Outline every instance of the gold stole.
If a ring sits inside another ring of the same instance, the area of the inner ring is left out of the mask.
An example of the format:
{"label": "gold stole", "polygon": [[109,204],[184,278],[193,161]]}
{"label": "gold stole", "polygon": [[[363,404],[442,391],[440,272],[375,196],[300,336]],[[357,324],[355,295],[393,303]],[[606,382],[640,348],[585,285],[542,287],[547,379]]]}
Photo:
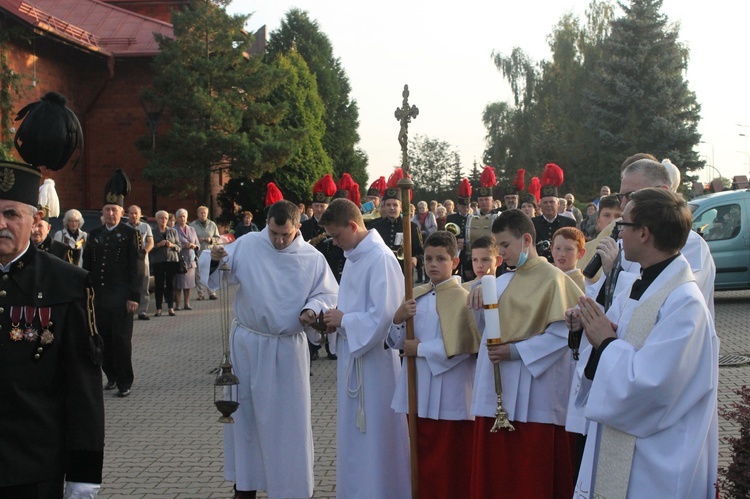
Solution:
{"label": "gold stole", "polygon": [[499,298],[500,328],[503,343],[517,342],[544,332],[549,324],[564,319],[565,310],[575,307],[582,292],[578,287],[565,273],[548,263],[546,259],[541,257],[535,257],[530,259],[516,271],[508,286]]}
{"label": "gold stole", "polygon": [[[466,298],[468,293],[458,282],[454,277],[434,287],[436,294],[436,307],[442,332],[443,341],[447,357],[463,354],[474,354],[478,352],[481,339],[481,335],[476,327],[472,312],[466,305]],[[426,284],[414,288],[413,295],[415,300],[433,290],[433,284]]]}

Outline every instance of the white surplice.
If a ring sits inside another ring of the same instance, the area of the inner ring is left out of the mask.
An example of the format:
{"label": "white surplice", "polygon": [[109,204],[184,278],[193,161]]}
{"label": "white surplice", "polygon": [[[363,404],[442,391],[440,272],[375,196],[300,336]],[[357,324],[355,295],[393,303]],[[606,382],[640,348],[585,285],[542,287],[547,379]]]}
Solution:
{"label": "white surplice", "polygon": [[[612,341],[602,353],[594,380],[583,379],[575,401],[584,408],[585,417],[591,421],[581,469],[576,484],[576,497],[592,497],[597,463],[601,423],[636,437],[628,493],[629,498],[657,497],[662,498],[714,498],[718,462],[718,427],[717,410],[718,354],[719,342],[703,296],[696,284],[690,282],[681,285],[672,292],[660,308],[656,324],[640,350],[621,340]],[[629,293],[619,293],[606,315],[617,327],[617,336],[622,338],[635,308],[652,295],[682,268],[691,265],[680,255],[663,270],[638,301],[629,298]]]}
{"label": "white surplice", "polygon": [[[686,243],[680,250],[682,254],[689,263],[697,284],[712,317],[714,317],[714,284],[716,273],[716,267],[708,246],[704,239],[694,231],[690,230]],[[623,254],[621,264],[623,271],[632,274],[624,276],[620,273],[616,287],[615,296],[623,290],[629,290],[633,281],[638,278],[641,269],[638,263],[627,260]],[[586,295],[595,300],[605,280],[603,275],[596,283],[586,285]],[[622,277],[623,283],[619,282]]]}
{"label": "white surplice", "polygon": [[[694,232],[690,231],[687,241],[681,250],[682,255],[688,262],[712,318],[714,317],[714,283],[716,272],[716,268],[708,246],[701,236]],[[584,417],[582,407],[576,406],[575,401],[580,386],[583,379],[583,372],[589,357],[588,344],[584,334],[580,350],[581,354],[573,378],[567,418],[566,429],[571,432],[587,434],[589,422]],[[623,271],[619,273],[614,294],[616,296],[622,293],[628,296],[633,283],[640,278],[640,264],[625,259],[623,254],[621,264]],[[584,293],[595,301],[605,280],[605,275],[596,282],[587,285]]]}
{"label": "white surplice", "polygon": [[337,410],[337,497],[344,499],[397,499],[411,497],[408,434],[405,415],[394,412],[390,407],[400,366],[397,352],[383,347],[394,315],[404,296],[404,278],[398,262],[377,231],[372,230],[353,250],[345,252],[346,260],[341,280],[338,307],[344,314],[341,327],[337,330]]}
{"label": "white surplice", "polygon": [[[502,403],[510,421],[545,423],[564,426],[573,365],[567,342],[568,331],[563,320],[550,323],[543,334],[539,334],[515,343],[520,359],[500,362],[500,369],[502,385]],[[488,356],[486,343],[487,339],[482,311],[475,311],[477,326],[484,332],[478,355],[471,410],[473,415],[494,418],[497,404],[494,380],[494,367]],[[500,297],[516,274],[509,271],[496,279],[498,297]],[[517,311],[501,311],[499,313],[520,313]]]}
{"label": "white surplice", "polygon": [[[230,283],[239,283],[234,302],[235,322],[230,340],[232,362],[235,374],[239,377],[239,408],[234,415],[235,423],[225,425],[225,479],[235,481],[239,490],[267,490],[269,498],[309,498],[313,491],[313,446],[311,416],[309,353],[306,337],[298,318],[303,309],[310,309],[316,312],[335,307],[338,286],[323,255],[298,235],[288,247],[277,251],[271,243],[267,227],[262,232],[250,233],[225,246],[228,256],[226,260],[231,270]],[[206,251],[200,255],[201,276],[209,276],[210,252]],[[217,289],[220,271],[214,271],[208,282],[209,288]]]}
{"label": "white surplice", "polygon": [[[419,340],[418,355],[416,359],[418,412],[418,417],[438,420],[473,420],[470,411],[471,398],[476,361],[476,355],[463,354],[447,358],[437,309],[437,300],[434,290],[418,298],[416,314],[413,319],[415,338]],[[398,413],[408,413],[408,380],[406,364],[404,362],[391,407]],[[391,325],[388,343],[394,349],[402,349],[406,338],[405,323]]]}

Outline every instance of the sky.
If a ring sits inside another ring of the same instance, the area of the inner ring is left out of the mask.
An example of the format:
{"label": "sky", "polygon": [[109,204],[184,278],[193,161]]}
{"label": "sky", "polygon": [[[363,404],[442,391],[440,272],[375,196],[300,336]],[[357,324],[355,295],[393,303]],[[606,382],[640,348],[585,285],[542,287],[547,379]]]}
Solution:
{"label": "sky", "polygon": [[[409,102],[419,108],[419,115],[410,125],[409,136],[422,135],[446,141],[459,152],[464,173],[468,175],[474,161],[481,163],[486,131],[480,118],[487,103],[511,100],[510,88],[492,62],[492,51],[508,55],[517,46],[535,60],[550,59],[547,37],[562,16],[569,11],[584,19],[588,0],[547,0],[504,2],[465,0],[458,2],[433,2],[410,0],[383,0],[373,3],[338,0],[234,0],[228,11],[252,15],[246,27],[253,32],[265,24],[269,34],[277,29],[286,12],[293,8],[304,9],[328,37],[350,80],[352,90],[351,97],[357,101],[360,113],[360,146],[369,156],[368,174],[367,186],[380,175],[388,176],[395,166],[400,166],[399,125],[393,113],[401,105],[403,86],[408,83],[410,92]],[[698,175],[701,180],[708,181],[719,173],[723,176],[750,175],[750,113],[747,23],[750,18],[750,2],[739,0],[716,0],[710,3],[664,0],[662,10],[671,23],[680,23],[680,39],[691,51],[686,79],[702,107],[699,130],[703,139],[696,149],[709,166]],[[541,172],[543,165],[530,165],[525,169],[533,175]]]}

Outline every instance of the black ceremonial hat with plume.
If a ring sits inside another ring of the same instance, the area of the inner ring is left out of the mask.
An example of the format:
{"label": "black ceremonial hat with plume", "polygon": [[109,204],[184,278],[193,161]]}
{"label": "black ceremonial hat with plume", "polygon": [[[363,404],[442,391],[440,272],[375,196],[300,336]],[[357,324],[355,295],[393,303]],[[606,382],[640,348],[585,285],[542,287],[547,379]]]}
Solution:
{"label": "black ceremonial hat with plume", "polygon": [[131,192],[131,184],[125,172],[121,169],[117,169],[105,186],[104,193],[104,205],[109,205],[114,204],[124,208],[124,198]]}
{"label": "black ceremonial hat with plume", "polygon": [[38,201],[41,174],[38,168],[43,166],[50,170],[58,170],[64,167],[79,144],[83,147],[83,133],[77,117],[66,105],[66,98],[54,92],[48,92],[40,101],[29,104],[19,111],[15,120],[23,120],[14,137],[14,144],[20,156],[27,164],[14,162],[0,161],[0,199],[16,201],[36,206]]}

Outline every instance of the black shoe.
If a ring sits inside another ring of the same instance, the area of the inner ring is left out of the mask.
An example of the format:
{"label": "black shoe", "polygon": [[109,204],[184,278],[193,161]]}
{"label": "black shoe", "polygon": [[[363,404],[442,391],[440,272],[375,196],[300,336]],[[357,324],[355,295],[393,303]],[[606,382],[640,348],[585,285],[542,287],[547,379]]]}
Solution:
{"label": "black shoe", "polygon": [[150,320],[146,313],[141,313],[138,315],[138,319],[141,320],[146,320],[146,321]]}
{"label": "black shoe", "polygon": [[130,394],[130,389],[125,389],[123,390],[119,390],[116,396],[120,398],[128,397]]}
{"label": "black shoe", "polygon": [[327,359],[330,360],[334,360],[334,362],[338,358],[336,354],[330,353],[327,355]]}
{"label": "black shoe", "polygon": [[104,388],[104,390],[111,390],[115,388],[116,386],[116,382],[112,381],[108,381]]}
{"label": "black shoe", "polygon": [[317,350],[313,350],[310,355],[310,357],[311,361],[318,360],[319,358],[319,354]]}
{"label": "black shoe", "polygon": [[236,484],[234,487],[234,494],[233,499],[255,499],[256,497],[256,491],[238,491],[236,488]]}

